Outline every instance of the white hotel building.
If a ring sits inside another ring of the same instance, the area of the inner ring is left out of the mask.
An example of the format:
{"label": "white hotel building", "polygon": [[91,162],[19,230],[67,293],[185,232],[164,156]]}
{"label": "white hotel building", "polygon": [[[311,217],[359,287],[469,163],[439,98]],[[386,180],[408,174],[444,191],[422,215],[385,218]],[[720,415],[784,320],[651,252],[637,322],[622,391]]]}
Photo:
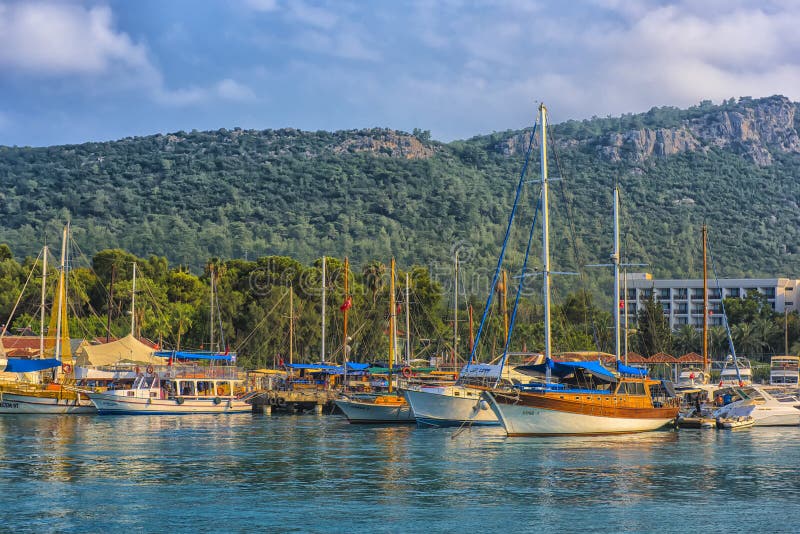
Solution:
{"label": "white hotel building", "polygon": [[[675,329],[687,324],[702,328],[703,312],[703,279],[665,280],[652,279],[650,273],[628,273],[621,290],[623,294],[627,283],[626,307],[629,322],[635,322],[637,313],[653,295],[661,305],[665,316],[669,319],[670,328]],[[773,310],[782,313],[800,309],[800,280],[783,278],[771,278],[769,279],[729,279],[709,280],[707,284],[710,311],[709,326],[722,325],[722,298],[744,298],[748,292],[757,291],[765,295]]]}

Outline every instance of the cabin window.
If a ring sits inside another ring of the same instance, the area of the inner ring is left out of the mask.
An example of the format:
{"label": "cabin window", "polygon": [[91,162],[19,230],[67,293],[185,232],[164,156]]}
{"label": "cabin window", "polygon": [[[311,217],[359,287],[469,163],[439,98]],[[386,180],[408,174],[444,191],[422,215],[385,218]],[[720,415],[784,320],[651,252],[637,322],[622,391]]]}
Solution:
{"label": "cabin window", "polygon": [[178,381],[180,395],[187,396],[192,396],[196,395],[195,386],[194,382],[186,381]]}
{"label": "cabin window", "polygon": [[216,382],[216,394],[219,396],[231,396],[231,383],[226,381],[222,382]]}
{"label": "cabin window", "polygon": [[215,393],[213,389],[213,382],[209,381],[197,381],[197,395],[214,395]]}

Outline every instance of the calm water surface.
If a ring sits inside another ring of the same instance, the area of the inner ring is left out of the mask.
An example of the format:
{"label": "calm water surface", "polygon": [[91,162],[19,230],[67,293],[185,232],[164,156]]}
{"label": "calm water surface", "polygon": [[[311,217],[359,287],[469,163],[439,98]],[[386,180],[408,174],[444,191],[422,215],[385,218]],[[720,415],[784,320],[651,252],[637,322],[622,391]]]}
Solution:
{"label": "calm water surface", "polygon": [[223,416],[0,416],[0,531],[262,532],[422,532],[595,531],[796,532],[800,504],[800,428],[759,428],[736,431],[674,431],[610,437],[506,438],[498,428],[465,430],[454,437],[454,429],[352,426],[336,416],[273,417],[247,414]]}

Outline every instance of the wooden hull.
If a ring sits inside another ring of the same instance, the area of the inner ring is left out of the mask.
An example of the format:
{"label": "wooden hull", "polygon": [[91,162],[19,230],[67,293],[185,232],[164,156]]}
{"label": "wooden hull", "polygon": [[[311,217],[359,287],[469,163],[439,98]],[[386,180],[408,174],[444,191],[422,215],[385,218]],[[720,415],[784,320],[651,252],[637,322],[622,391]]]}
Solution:
{"label": "wooden hull", "polygon": [[78,399],[61,399],[51,396],[38,396],[34,394],[19,394],[4,392],[0,396],[0,414],[96,414],[97,410],[90,400],[83,396]]}
{"label": "wooden hull", "polygon": [[[513,393],[485,392],[484,396],[510,436],[532,436],[629,433],[657,430],[675,421],[678,413],[678,407],[659,408],[615,406],[603,406],[603,402],[614,404],[601,396],[601,400],[596,403],[561,398],[569,395],[555,395],[531,393]],[[578,395],[583,399],[586,395]]]}
{"label": "wooden hull", "polygon": [[252,406],[244,401],[233,398],[220,398],[218,404],[213,398],[203,399],[186,399],[181,403],[173,399],[153,399],[128,397],[99,393],[90,393],[89,396],[100,414],[202,414],[225,413],[242,413],[252,411]]}
{"label": "wooden hull", "polygon": [[411,389],[405,390],[404,394],[411,407],[416,420],[419,424],[433,426],[459,426],[463,424],[480,425],[493,425],[497,427],[500,423],[495,414],[481,398],[481,391],[460,386]]}
{"label": "wooden hull", "polygon": [[412,424],[416,422],[411,408],[407,403],[401,404],[377,404],[372,402],[368,402],[349,399],[341,399],[334,402],[347,418],[350,423],[375,424]]}

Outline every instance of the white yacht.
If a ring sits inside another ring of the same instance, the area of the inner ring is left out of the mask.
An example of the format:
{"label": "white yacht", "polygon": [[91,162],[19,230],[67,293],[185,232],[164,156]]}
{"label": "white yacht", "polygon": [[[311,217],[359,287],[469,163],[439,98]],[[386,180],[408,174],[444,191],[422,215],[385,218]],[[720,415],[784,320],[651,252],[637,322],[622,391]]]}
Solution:
{"label": "white yacht", "polygon": [[774,396],[767,391],[762,386],[753,385],[749,386],[729,388],[717,393],[726,393],[733,396],[732,402],[717,409],[714,413],[714,417],[727,419],[751,415],[755,421],[755,426],[795,426],[800,425],[800,399],[792,395]]}
{"label": "white yacht", "polygon": [[748,386],[752,384],[752,369],[749,360],[740,357],[734,358],[729,354],[727,358],[722,364],[719,383],[720,387],[729,386]]}
{"label": "white yacht", "polygon": [[797,388],[800,376],[800,357],[784,355],[780,356],[776,356],[771,357],[770,368],[770,385],[788,388]]}

